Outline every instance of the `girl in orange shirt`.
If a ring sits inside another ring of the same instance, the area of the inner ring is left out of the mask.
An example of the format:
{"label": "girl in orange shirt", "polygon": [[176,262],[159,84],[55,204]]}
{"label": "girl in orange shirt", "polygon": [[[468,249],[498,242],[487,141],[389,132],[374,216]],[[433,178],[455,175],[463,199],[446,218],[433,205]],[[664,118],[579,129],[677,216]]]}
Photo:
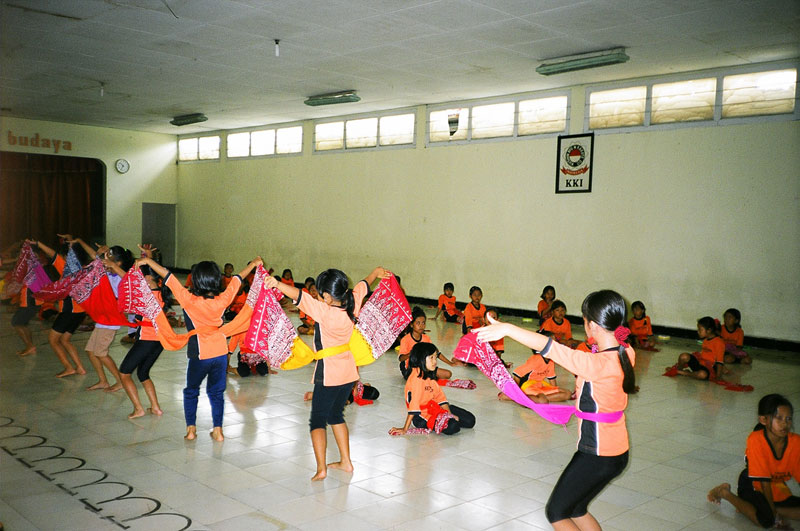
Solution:
{"label": "girl in orange shirt", "polygon": [[731,503],[737,511],[764,528],[792,529],[784,520],[789,519],[800,520],[800,497],[794,496],[786,483],[791,477],[800,482],[800,436],[792,432],[793,407],[789,400],[777,393],[763,396],[758,405],[758,423],[747,439],[745,454],[746,467],[740,474],[738,484],[738,496],[732,493],[730,484],[723,483],[708,492],[707,499],[718,505],[723,498]]}
{"label": "girl in orange shirt", "polygon": [[552,333],[555,340],[574,349],[580,342],[572,338],[571,324],[566,318],[566,306],[561,300],[554,300],[551,306],[551,317],[546,320],[540,327],[540,331],[547,331]]}
{"label": "girl in orange shirt", "polygon": [[555,287],[548,285],[543,288],[542,294],[540,296],[541,299],[537,306],[537,312],[539,316],[539,326],[541,327],[545,320],[549,319],[552,315],[552,311],[551,306],[555,300],[556,294]]}
{"label": "girl in orange shirt", "polygon": [[[343,414],[346,403],[359,376],[352,352],[348,349],[317,360],[312,379],[314,386],[310,418],[310,434],[318,471],[310,480],[317,481],[326,478],[328,467],[353,472],[353,465],[350,458],[349,433]],[[312,298],[294,286],[279,281],[273,277],[266,277],[263,285],[268,288],[276,288],[287,297],[293,300],[299,309],[310,316],[316,323],[318,332],[314,335],[314,351],[319,351],[348,345],[369,286],[378,278],[388,278],[391,273],[381,267],[377,267],[351,290],[346,274],[338,269],[329,269],[320,273],[316,280],[316,286],[323,300]],[[331,426],[340,456],[340,461],[326,464],[327,438],[326,425]]]}
{"label": "girl in orange shirt", "polygon": [[578,376],[578,387],[576,404],[579,432],[578,449],[560,477],[546,505],[546,516],[555,529],[600,529],[598,522],[588,511],[588,504],[627,466],[629,445],[624,412],[627,405],[627,394],[635,392],[635,379],[633,369],[635,352],[623,342],[629,331],[625,328],[626,304],[619,294],[609,289],[588,294],[583,302],[582,311],[586,336],[594,338],[597,344],[597,352],[587,353],[571,349],[535,332],[490,319],[490,325],[477,330],[478,339],[486,342],[508,336],[546,356]]}
{"label": "girl in orange shirt", "polygon": [[677,363],[677,375],[689,376],[695,379],[702,380],[714,379],[721,374],[723,369],[725,345],[722,339],[718,337],[716,330],[716,323],[712,317],[706,316],[697,321],[698,337],[703,340],[701,352],[689,353],[685,352],[680,354]]}
{"label": "girl in orange shirt", "polygon": [[[416,345],[420,343],[431,343],[430,337],[424,333],[427,321],[427,317],[424,311],[420,308],[415,306],[412,310],[412,316],[411,329],[408,334],[404,335],[400,341],[398,362],[400,362],[400,372],[407,381],[411,371],[408,360],[412,349]],[[436,378],[447,380],[452,377],[452,371],[441,368],[437,368],[436,373]],[[464,365],[463,362],[456,361],[452,361],[439,352],[438,358],[451,366]]]}
{"label": "girl in orange shirt", "polygon": [[465,334],[474,328],[483,326],[485,322],[486,307],[481,303],[482,297],[482,291],[480,287],[476,286],[472,286],[469,291],[471,302],[466,307],[464,311],[464,320],[462,324],[462,333]]}
{"label": "girl in orange shirt", "polygon": [[634,315],[628,322],[632,337],[632,344],[640,350],[644,350],[658,352],[659,350],[655,348],[655,342],[652,337],[653,333],[650,319],[646,314],[646,309],[642,301],[636,300],[631,305],[631,309]]}
{"label": "girl in orange shirt", "polygon": [[725,352],[724,359],[725,363],[734,363],[751,364],[752,360],[742,348],[744,337],[743,331],[740,325],[741,313],[736,308],[728,308],[723,315],[723,325],[720,329],[720,337],[725,343]]}

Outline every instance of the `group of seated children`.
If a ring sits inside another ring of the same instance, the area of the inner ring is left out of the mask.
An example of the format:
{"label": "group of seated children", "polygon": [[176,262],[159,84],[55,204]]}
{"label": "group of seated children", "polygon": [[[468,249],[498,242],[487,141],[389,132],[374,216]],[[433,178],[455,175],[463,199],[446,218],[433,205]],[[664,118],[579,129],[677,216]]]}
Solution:
{"label": "group of seated children", "polygon": [[744,336],[740,323],[741,315],[737,309],[729,308],[723,315],[723,324],[708,315],[697,320],[697,329],[698,337],[702,340],[701,351],[692,353],[685,352],[680,354],[676,366],[666,368],[677,375],[688,376],[700,380],[716,380],[723,374],[729,372],[725,367],[724,363],[734,363],[751,364],[752,360],[742,348]]}

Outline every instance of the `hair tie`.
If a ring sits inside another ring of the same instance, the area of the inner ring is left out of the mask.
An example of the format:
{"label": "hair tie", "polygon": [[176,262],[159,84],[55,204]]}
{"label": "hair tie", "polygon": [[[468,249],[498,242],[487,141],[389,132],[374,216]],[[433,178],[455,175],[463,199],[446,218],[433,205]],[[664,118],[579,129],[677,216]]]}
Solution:
{"label": "hair tie", "polygon": [[615,329],[614,334],[616,340],[623,346],[628,347],[626,340],[630,334],[630,330],[626,327],[621,325]]}

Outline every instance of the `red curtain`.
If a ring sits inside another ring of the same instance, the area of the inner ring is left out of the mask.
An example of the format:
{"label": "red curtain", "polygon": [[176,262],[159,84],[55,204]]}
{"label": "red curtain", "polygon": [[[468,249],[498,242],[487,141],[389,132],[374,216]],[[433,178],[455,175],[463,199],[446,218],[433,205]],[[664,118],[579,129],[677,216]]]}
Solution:
{"label": "red curtain", "polygon": [[4,249],[15,242],[29,237],[50,244],[55,243],[56,233],[69,233],[83,238],[104,241],[105,167],[100,161],[94,159],[8,152],[0,152],[0,249]]}

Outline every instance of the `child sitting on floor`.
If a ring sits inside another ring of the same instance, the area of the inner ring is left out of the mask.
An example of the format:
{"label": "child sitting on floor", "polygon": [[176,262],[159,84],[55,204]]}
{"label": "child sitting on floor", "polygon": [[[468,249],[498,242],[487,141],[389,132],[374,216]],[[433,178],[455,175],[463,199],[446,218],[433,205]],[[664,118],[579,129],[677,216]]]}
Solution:
{"label": "child sitting on floor", "polygon": [[409,362],[411,373],[405,385],[405,396],[408,413],[403,428],[394,427],[388,432],[392,435],[402,435],[407,433],[413,424],[416,429],[429,430],[448,435],[458,433],[461,428],[472,428],[475,424],[475,418],[473,414],[463,409],[448,403],[446,396],[437,382],[436,373],[439,350],[431,343],[417,343],[410,353]]}
{"label": "child sitting on floor", "polygon": [[573,349],[580,343],[572,338],[571,324],[566,318],[566,307],[564,303],[558,299],[552,302],[551,308],[552,316],[543,322],[540,328],[540,332],[545,331],[552,332],[554,338],[557,342],[565,345]]}
{"label": "child sitting on floor", "polygon": [[540,328],[544,322],[552,316],[552,305],[555,300],[556,292],[554,286],[548,285],[544,287],[540,296],[541,300],[538,302],[537,311],[539,318],[539,324]]}
{"label": "child sitting on floor", "polygon": [[450,282],[446,282],[443,287],[443,293],[439,296],[437,304],[437,311],[434,317],[435,321],[441,313],[446,322],[463,322],[463,313],[456,308],[456,299],[454,295],[454,285]]}
{"label": "child sitting on floor", "polygon": [[[304,312],[299,311],[299,317],[302,324],[297,328],[298,334],[310,335],[314,335],[315,331],[315,323],[314,319]],[[313,299],[318,299],[319,295],[314,279],[308,278],[310,279],[306,279],[305,286],[302,290],[310,295]]]}
{"label": "child sitting on floor", "polygon": [[736,308],[728,308],[723,315],[723,324],[718,331],[721,338],[725,343],[725,352],[724,359],[725,363],[734,363],[751,364],[752,360],[749,356],[743,349],[744,334],[740,325],[741,313]]}
{"label": "child sitting on floor", "polygon": [[465,334],[474,329],[485,325],[485,320],[486,308],[481,302],[483,294],[481,288],[477,286],[472,286],[469,291],[471,302],[466,307],[464,313],[464,320],[462,324],[462,333]]}
{"label": "child sitting on floor", "polygon": [[646,309],[642,301],[636,300],[631,306],[633,316],[628,322],[631,333],[631,343],[637,350],[641,350],[657,352],[659,351],[655,346],[655,341],[653,337],[653,332],[650,319],[646,314]]}
{"label": "child sitting on floor", "polygon": [[689,353],[685,352],[680,354],[676,366],[678,375],[687,376],[700,380],[712,380],[722,373],[725,347],[724,341],[716,333],[716,323],[712,317],[707,316],[698,319],[697,324],[698,337],[702,340],[701,352]]}
{"label": "child sitting on floor", "polygon": [[[408,360],[411,352],[414,346],[420,343],[431,343],[430,337],[424,333],[427,320],[425,312],[419,307],[415,306],[412,310],[412,319],[410,331],[401,339],[398,352],[399,354],[398,360],[400,365],[400,372],[407,381],[411,371]],[[446,380],[452,378],[452,371],[441,368],[436,368],[436,378]],[[439,358],[450,366],[463,365],[463,362],[456,362],[452,361],[439,352]]]}
{"label": "child sitting on floor", "polygon": [[[520,387],[534,402],[539,403],[561,402],[571,399],[572,392],[558,387],[554,361],[545,358],[538,352],[534,350],[532,354],[524,364],[518,367],[511,375]],[[498,395],[499,400],[512,400],[501,391]]]}

